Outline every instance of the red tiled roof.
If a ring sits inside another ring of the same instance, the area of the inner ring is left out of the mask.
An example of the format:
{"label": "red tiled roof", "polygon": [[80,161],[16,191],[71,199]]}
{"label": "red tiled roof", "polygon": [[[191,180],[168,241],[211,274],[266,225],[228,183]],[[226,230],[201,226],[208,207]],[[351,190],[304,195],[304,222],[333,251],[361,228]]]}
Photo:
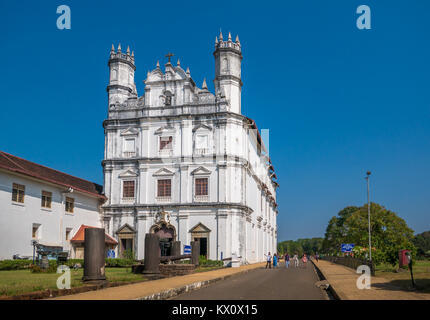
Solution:
{"label": "red tiled roof", "polygon": [[[96,227],[84,225],[81,225],[79,229],[74,236],[70,241],[76,243],[81,243],[85,241],[85,229],[90,228],[96,228]],[[108,244],[113,244],[115,245],[119,243],[112,237],[105,233],[105,243]]]}
{"label": "red tiled roof", "polygon": [[0,168],[29,176],[68,188],[70,187],[81,192],[91,194],[106,201],[106,197],[102,193],[102,186],[92,182],[61,172],[27,160],[15,156],[4,152],[0,150]]}

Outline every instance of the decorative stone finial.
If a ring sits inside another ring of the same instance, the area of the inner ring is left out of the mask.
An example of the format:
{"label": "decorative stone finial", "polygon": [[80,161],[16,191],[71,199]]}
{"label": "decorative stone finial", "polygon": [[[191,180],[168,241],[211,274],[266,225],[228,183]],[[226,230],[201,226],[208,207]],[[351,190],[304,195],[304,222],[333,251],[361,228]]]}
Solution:
{"label": "decorative stone finial", "polygon": [[204,78],[202,86],[202,89],[206,89],[207,91],[208,87],[207,89],[206,79]]}
{"label": "decorative stone finial", "polygon": [[159,61],[157,60],[156,68],[159,69],[160,67]]}
{"label": "decorative stone finial", "polygon": [[177,66],[180,66],[180,59],[178,58],[177,62]]}
{"label": "decorative stone finial", "polygon": [[240,45],[239,37],[237,34],[235,42]]}
{"label": "decorative stone finial", "polygon": [[215,42],[215,44],[218,44],[218,37],[216,37]]}
{"label": "decorative stone finial", "polygon": [[223,37],[221,29],[220,31],[219,40],[222,41],[223,41]]}
{"label": "decorative stone finial", "polygon": [[228,41],[232,41],[231,33],[229,31],[228,37]]}
{"label": "decorative stone finial", "polygon": [[127,55],[130,55],[130,49],[128,45],[127,50]]}
{"label": "decorative stone finial", "polygon": [[111,54],[114,53],[115,53],[114,45],[112,44],[111,50]]}
{"label": "decorative stone finial", "polygon": [[118,51],[116,52],[121,53],[121,44],[119,43],[118,47]]}
{"label": "decorative stone finial", "polygon": [[187,76],[188,75],[190,74],[190,70],[189,67],[187,67],[186,72]]}
{"label": "decorative stone finial", "polygon": [[132,57],[134,58],[134,51],[132,51],[131,56]]}

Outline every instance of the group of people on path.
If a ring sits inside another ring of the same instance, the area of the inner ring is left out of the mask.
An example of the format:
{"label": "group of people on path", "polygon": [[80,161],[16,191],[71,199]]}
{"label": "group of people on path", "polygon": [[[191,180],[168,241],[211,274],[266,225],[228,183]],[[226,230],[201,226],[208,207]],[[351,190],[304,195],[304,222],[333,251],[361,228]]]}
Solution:
{"label": "group of people on path", "polygon": [[[282,258],[285,260],[285,268],[289,268],[290,264],[290,260],[292,260],[295,267],[299,267],[300,263],[301,260],[303,265],[306,269],[308,259],[307,255],[304,253],[302,257],[299,260],[299,256],[296,252],[292,258],[291,258],[287,251],[284,256],[279,256],[276,252],[275,254],[274,252],[273,257],[270,252],[266,255],[266,270],[267,268],[271,269],[272,263],[273,260],[273,268],[277,268],[279,260]],[[316,254],[315,256],[317,263],[318,261],[318,254]]]}

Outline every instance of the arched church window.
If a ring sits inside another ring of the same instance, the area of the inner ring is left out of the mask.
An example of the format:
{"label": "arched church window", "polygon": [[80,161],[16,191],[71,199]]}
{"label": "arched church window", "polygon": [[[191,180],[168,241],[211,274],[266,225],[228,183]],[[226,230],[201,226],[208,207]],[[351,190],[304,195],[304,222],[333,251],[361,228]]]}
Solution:
{"label": "arched church window", "polygon": [[222,63],[222,71],[225,72],[229,71],[229,65],[228,60],[227,58],[223,58]]}
{"label": "arched church window", "polygon": [[166,91],[165,94],[165,104],[166,106],[170,106],[172,103],[172,94],[168,91]]}

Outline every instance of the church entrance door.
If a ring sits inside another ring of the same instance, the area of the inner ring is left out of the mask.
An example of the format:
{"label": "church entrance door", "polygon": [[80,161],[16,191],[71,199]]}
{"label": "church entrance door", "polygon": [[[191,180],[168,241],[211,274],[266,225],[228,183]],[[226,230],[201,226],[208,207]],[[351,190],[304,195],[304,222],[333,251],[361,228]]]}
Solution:
{"label": "church entrance door", "polygon": [[207,259],[207,242],[208,242],[206,237],[201,237],[203,238],[196,238],[200,243],[200,254],[201,256],[205,256]]}
{"label": "church entrance door", "polygon": [[170,256],[171,254],[171,245],[174,238],[175,233],[173,228],[170,228],[165,225],[161,225],[163,226],[154,230],[156,235],[158,235],[158,236],[160,240],[160,256]]}

